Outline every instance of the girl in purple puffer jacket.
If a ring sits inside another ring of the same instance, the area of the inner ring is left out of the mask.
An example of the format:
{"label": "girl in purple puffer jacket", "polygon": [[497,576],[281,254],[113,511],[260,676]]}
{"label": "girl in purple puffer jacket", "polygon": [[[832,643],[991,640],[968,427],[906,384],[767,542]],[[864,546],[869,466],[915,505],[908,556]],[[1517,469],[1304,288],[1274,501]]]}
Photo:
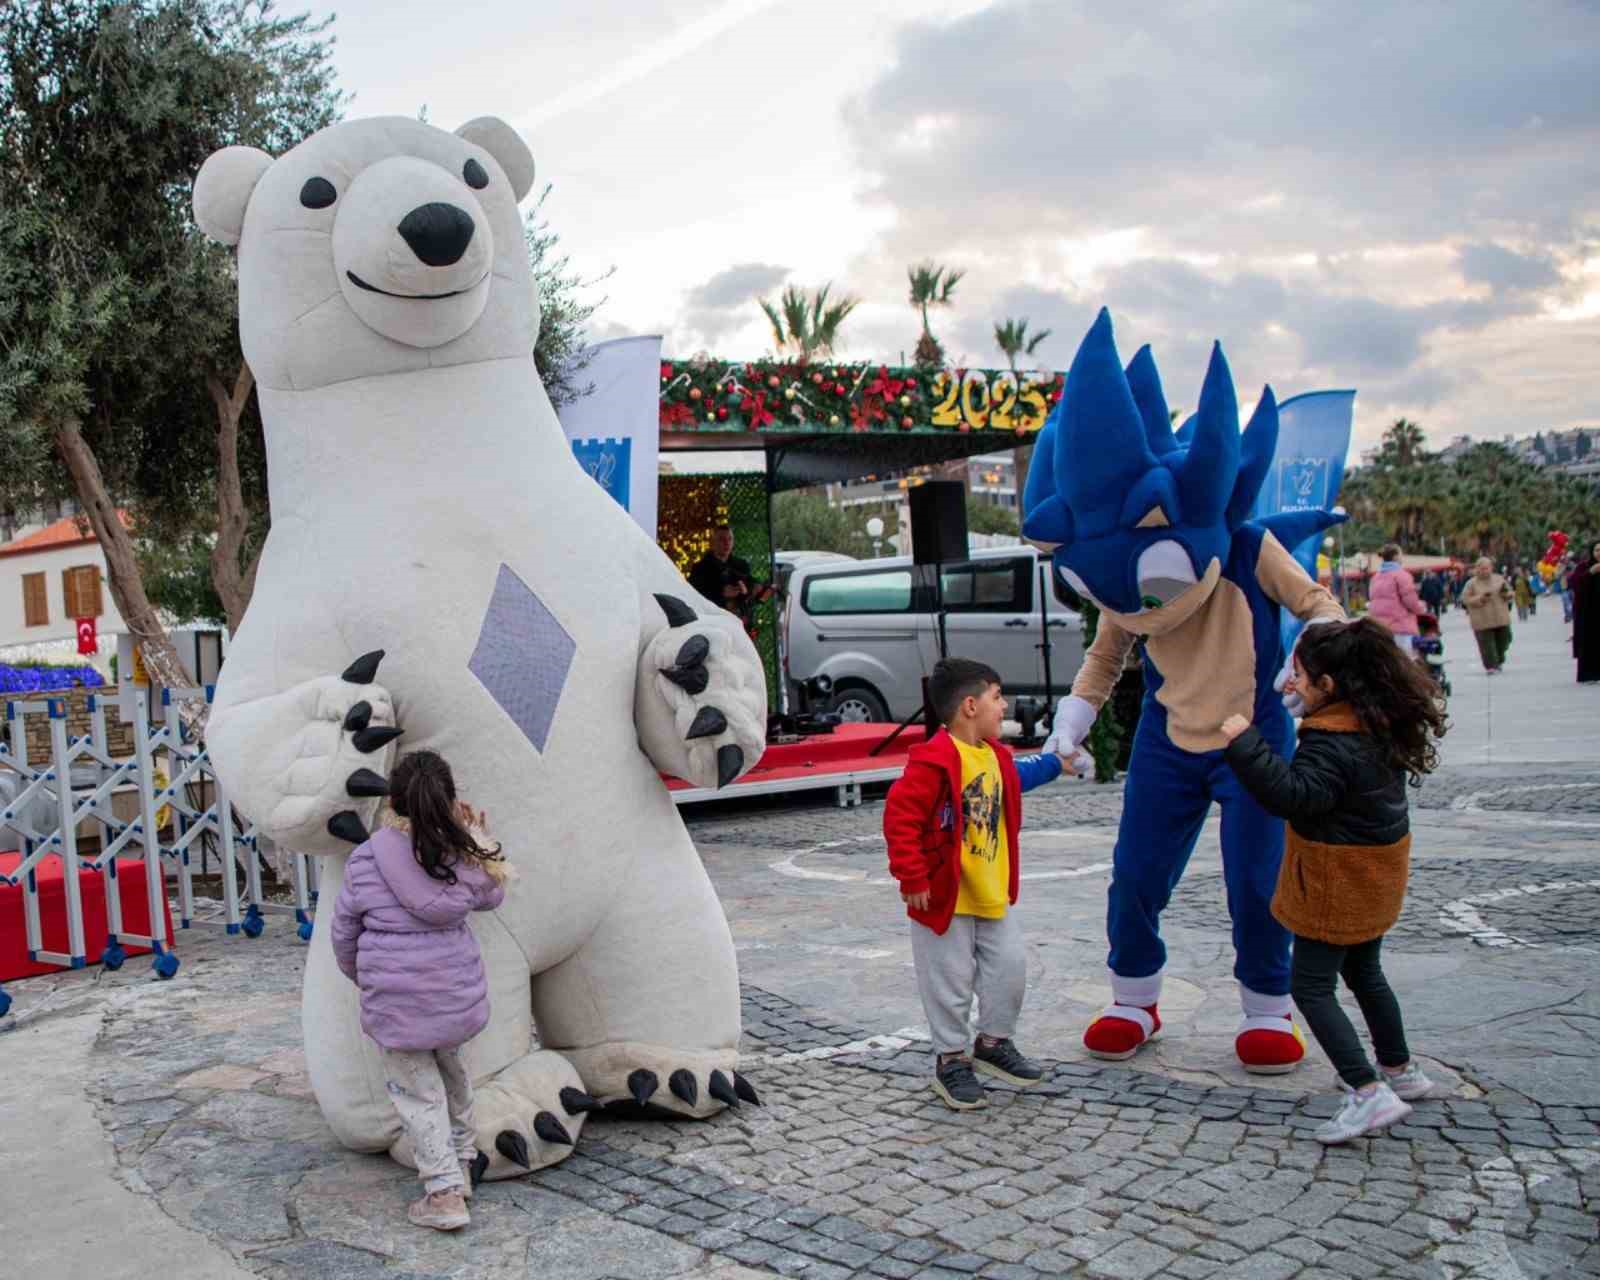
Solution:
{"label": "girl in purple puffer jacket", "polygon": [[401,757],[390,778],[390,799],[379,830],[349,855],[330,936],[338,966],[360,989],[362,1030],[383,1049],[388,1093],[411,1140],[426,1195],[411,1205],[407,1216],[416,1224],[450,1231],[469,1224],[465,1201],[471,1194],[471,1165],[477,1160],[471,1080],[462,1062],[461,1046],[485,1027],[489,1016],[487,985],[479,948],[466,919],[471,912],[498,908],[510,868],[497,845],[486,849],[473,834],[485,821],[458,800],[449,765],[434,752],[420,751]]}

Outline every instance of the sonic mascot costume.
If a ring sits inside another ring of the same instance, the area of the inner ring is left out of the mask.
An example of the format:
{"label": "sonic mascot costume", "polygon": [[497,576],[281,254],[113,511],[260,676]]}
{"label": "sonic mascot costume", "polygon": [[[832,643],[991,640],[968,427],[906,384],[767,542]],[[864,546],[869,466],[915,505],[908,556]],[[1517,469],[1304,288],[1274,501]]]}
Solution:
{"label": "sonic mascot costume", "polygon": [[1247,519],[1273,460],[1278,432],[1277,403],[1268,387],[1241,438],[1233,380],[1219,345],[1213,350],[1193,427],[1175,436],[1153,358],[1145,346],[1124,371],[1115,347],[1109,314],[1103,309],[1073,359],[1062,403],[1041,432],[1025,495],[1025,535],[1052,548],[1062,578],[1102,610],[1098,633],[1052,727],[1055,748],[1069,753],[1084,740],[1137,642],[1143,651],[1147,692],[1129,766],[1107,915],[1113,1002],[1089,1026],[1083,1040],[1091,1055],[1116,1061],[1129,1058],[1161,1029],[1158,1006],[1166,954],[1158,920],[1187,864],[1213,800],[1222,806],[1221,845],[1244,1018],[1234,1046],[1245,1069],[1260,1073],[1289,1072],[1304,1055],[1304,1041],[1290,1014],[1290,934],[1269,913],[1284,848],[1284,823],[1266,813],[1239,784],[1224,760],[1220,725],[1231,713],[1246,716],[1286,756],[1295,745],[1292,715],[1278,695],[1285,671],[1282,609],[1307,623],[1343,619],[1343,610],[1285,550],[1342,518],[1322,511],[1299,511],[1258,520]]}

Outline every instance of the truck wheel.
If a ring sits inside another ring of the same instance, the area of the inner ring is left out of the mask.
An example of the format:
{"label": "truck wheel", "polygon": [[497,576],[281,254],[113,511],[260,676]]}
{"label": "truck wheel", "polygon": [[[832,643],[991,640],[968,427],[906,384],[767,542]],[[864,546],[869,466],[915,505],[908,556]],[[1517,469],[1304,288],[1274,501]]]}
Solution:
{"label": "truck wheel", "polygon": [[860,685],[834,689],[828,701],[826,711],[839,715],[844,723],[884,722],[889,720],[887,709],[880,696],[869,688]]}

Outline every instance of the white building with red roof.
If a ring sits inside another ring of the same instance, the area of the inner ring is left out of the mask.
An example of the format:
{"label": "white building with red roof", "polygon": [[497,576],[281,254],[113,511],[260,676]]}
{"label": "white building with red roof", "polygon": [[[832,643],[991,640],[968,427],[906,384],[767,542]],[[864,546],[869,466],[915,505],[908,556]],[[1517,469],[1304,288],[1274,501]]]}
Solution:
{"label": "white building with red roof", "polygon": [[[67,661],[77,653],[78,619],[94,620],[101,656],[116,653],[116,635],[127,629],[110,596],[104,552],[84,516],[67,516],[0,545],[0,659],[25,657]],[[118,512],[126,526],[128,518],[125,512]]]}

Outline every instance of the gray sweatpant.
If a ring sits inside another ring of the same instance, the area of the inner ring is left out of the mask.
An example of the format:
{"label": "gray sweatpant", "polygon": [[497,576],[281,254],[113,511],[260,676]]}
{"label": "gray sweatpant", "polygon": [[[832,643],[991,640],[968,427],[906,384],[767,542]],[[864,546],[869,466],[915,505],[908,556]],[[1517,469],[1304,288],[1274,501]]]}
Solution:
{"label": "gray sweatpant", "polygon": [[919,990],[936,1053],[965,1053],[972,1047],[968,1021],[974,995],[978,1004],[978,1033],[997,1039],[1013,1037],[1024,996],[1026,980],[1026,953],[1014,910],[997,919],[955,915],[943,936],[917,921],[910,921],[913,955]]}
{"label": "gray sweatpant", "polygon": [[471,1163],[477,1156],[472,1084],[458,1047],[413,1051],[381,1049],[388,1093],[412,1142],[418,1174],[429,1194],[464,1187],[461,1163]]}

